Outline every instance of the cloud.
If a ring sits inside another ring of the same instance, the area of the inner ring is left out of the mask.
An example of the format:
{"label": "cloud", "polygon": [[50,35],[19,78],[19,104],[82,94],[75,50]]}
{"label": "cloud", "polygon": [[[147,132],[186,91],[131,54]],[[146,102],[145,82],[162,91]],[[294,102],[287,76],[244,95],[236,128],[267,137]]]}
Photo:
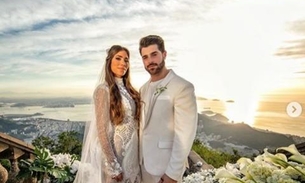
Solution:
{"label": "cloud", "polygon": [[293,21],[287,24],[290,30],[298,34],[299,35],[299,39],[289,40],[290,41],[285,41],[284,46],[280,47],[277,51],[276,55],[284,57],[292,58],[297,59],[301,58],[305,58],[305,38],[304,40],[305,34],[305,20],[304,19]]}
{"label": "cloud", "polygon": [[[156,33],[162,33],[165,37],[173,35],[178,36],[178,30],[182,22],[194,16],[195,17],[202,16],[202,12],[207,11],[203,9],[200,1],[191,3],[186,1],[177,2],[169,1],[127,1],[68,1],[64,2],[39,0],[35,1],[27,0],[22,1],[12,0],[14,1],[6,0],[0,2],[0,15],[3,19],[0,23],[0,56],[18,60],[25,60],[20,58],[32,59],[41,61],[73,63],[95,62],[103,60],[105,50],[113,44],[122,44],[131,48],[132,54],[132,58],[138,57],[137,42],[140,37],[145,35],[149,32]],[[136,68],[142,64],[138,58],[136,64]],[[171,30],[167,27],[175,27],[176,30]],[[203,4],[214,4],[211,1]]]}
{"label": "cloud", "polygon": [[[58,1],[52,0],[1,0],[0,5],[0,74],[5,80],[0,84],[11,83],[7,86],[18,86],[17,78],[31,83],[39,89],[37,83],[53,82],[54,88],[59,81],[69,87],[69,83],[76,82],[83,83],[95,81],[105,59],[107,49],[114,44],[120,44],[129,48],[131,55],[131,66],[132,72],[139,80],[146,74],[138,50],[138,42],[141,37],[150,34],[159,34],[165,39],[168,52],[167,66],[194,80],[198,79],[198,75],[208,79],[215,75],[215,68],[223,68],[227,70],[240,63],[243,65],[260,66],[262,53],[267,54],[270,50],[274,51],[272,43],[282,37],[268,34],[273,30],[280,30],[282,23],[295,15],[293,8],[286,8],[289,4],[288,0],[279,5],[273,1],[262,5],[257,1],[252,0],[247,3],[241,0],[202,0],[190,1],[158,0],[154,1],[142,0],[113,0],[109,1],[97,0]],[[226,70],[221,77],[229,80],[233,74]],[[216,86],[213,82],[205,87]],[[285,15],[285,21],[279,15]],[[245,75],[251,75],[245,70]],[[301,2],[296,0],[290,0],[294,2]]]}
{"label": "cloud", "polygon": [[190,12],[198,10],[193,14],[198,17],[198,13],[202,13],[203,8],[195,8],[196,6],[202,7],[202,5],[213,4],[211,0],[204,3],[202,1],[192,2],[185,1],[177,2],[168,0],[160,1],[162,0],[150,1],[132,1],[128,0],[118,1],[115,0],[111,1],[104,1],[84,0],[72,1],[38,0],[34,1],[28,0],[4,0],[0,2],[0,17],[2,17],[2,21],[0,23],[0,33],[5,34],[18,34],[24,31],[34,31],[47,29],[58,24],[67,24],[81,22],[90,22],[98,20],[117,19],[132,19],[135,17],[156,17],[160,18],[170,16],[177,19],[186,18],[190,17]]}
{"label": "cloud", "polygon": [[107,14],[111,14],[113,8],[109,6],[103,1],[97,2],[99,1],[60,1],[60,2],[53,0],[48,1],[40,0],[33,1],[29,0],[5,0],[1,1],[0,8],[1,15],[4,19],[0,24],[0,31],[10,33],[9,31],[20,30],[43,29],[56,23],[67,23],[76,21],[87,20],[91,17],[98,16],[107,16]]}
{"label": "cloud", "polygon": [[42,62],[38,60],[29,60],[22,58],[20,58],[16,60],[9,60],[9,62],[1,63],[1,73],[5,73],[6,77],[13,76],[18,76],[23,77],[27,75],[39,76],[46,77],[50,76],[51,77],[63,77],[84,76],[92,76],[93,73],[92,70],[96,70],[97,65],[92,64],[88,64],[84,65],[85,64],[74,65],[76,64],[62,63],[52,62],[46,61]]}
{"label": "cloud", "polygon": [[290,46],[287,46],[279,48],[276,54],[276,55],[281,56],[293,58],[305,58],[305,39],[301,39],[299,40],[287,41],[286,44]]}
{"label": "cloud", "polygon": [[305,36],[305,20],[297,20],[299,21],[295,21],[289,24],[290,25],[290,29],[295,32],[301,34],[299,35]]}
{"label": "cloud", "polygon": [[4,76],[2,82],[10,84],[5,86],[18,86],[18,80],[36,83],[41,83],[52,80],[55,84],[56,78],[60,78],[60,81],[70,81],[72,77],[79,82],[84,82],[87,80],[95,80],[102,67],[106,55],[106,51],[112,44],[120,44],[129,48],[131,52],[131,68],[133,73],[145,73],[138,51],[138,42],[139,38],[148,34],[161,34],[167,41],[168,49],[173,50],[168,54],[171,58],[167,65],[171,68],[175,68],[179,63],[177,62],[178,52],[184,49],[185,45],[175,45],[175,40],[179,37],[183,37],[180,30],[193,23],[191,20],[202,19],[207,12],[215,5],[223,0],[216,1],[212,0],[188,2],[184,0],[180,1],[164,0],[149,1],[131,0],[114,0],[110,1],[94,0],[60,1],[51,0],[47,1],[43,0],[4,0],[0,2],[0,15],[1,19],[0,24],[0,75]]}

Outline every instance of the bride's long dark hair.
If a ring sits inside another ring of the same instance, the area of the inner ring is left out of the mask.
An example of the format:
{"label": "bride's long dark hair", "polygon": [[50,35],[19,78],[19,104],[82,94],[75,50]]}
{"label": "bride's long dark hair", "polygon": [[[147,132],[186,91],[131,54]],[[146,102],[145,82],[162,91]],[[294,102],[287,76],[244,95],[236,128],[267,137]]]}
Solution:
{"label": "bride's long dark hair", "polygon": [[[122,98],[119,91],[118,87],[115,82],[115,76],[113,72],[111,70],[111,62],[113,58],[117,53],[121,51],[125,51],[130,59],[130,54],[128,49],[119,45],[113,45],[108,51],[107,53],[105,69],[105,80],[107,83],[109,87],[110,93],[110,120],[111,120],[113,124],[117,125],[123,122],[124,116],[124,108],[122,104]],[[130,66],[122,78],[125,86],[128,92],[135,102],[136,108],[135,116],[134,117],[137,122],[139,122],[141,109],[140,96],[139,92],[135,90],[131,84],[130,79]]]}

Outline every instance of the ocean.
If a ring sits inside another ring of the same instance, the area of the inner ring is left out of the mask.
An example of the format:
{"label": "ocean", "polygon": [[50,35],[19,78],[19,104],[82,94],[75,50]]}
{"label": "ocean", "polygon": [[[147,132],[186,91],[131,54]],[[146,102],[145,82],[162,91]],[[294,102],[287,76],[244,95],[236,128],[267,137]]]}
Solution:
{"label": "ocean", "polygon": [[[304,113],[305,107],[304,103],[300,103],[303,104],[303,113],[298,117],[291,117],[286,113],[286,108],[289,102],[278,102],[262,101],[258,103],[257,109],[253,112],[252,121],[242,121],[248,124],[251,126],[259,129],[271,131],[284,134],[288,134],[300,136],[305,137],[305,111]],[[235,103],[228,103],[224,101],[202,100],[197,100],[198,108],[199,113],[203,111],[208,111],[221,114],[229,118],[227,114],[230,110],[235,108],[237,104]],[[241,121],[234,121],[237,122],[243,122]]]}
{"label": "ocean", "polygon": [[[248,124],[253,127],[260,129],[286,134],[290,134],[305,137],[305,119],[304,112],[299,117],[295,118],[290,117],[286,112],[287,102],[260,102],[258,108],[255,112],[251,123],[244,121],[243,122]],[[42,113],[44,116],[34,116],[41,118],[47,118],[60,120],[79,121],[90,121],[92,114],[92,108],[91,104],[85,104],[83,105],[76,105],[72,108],[44,108],[41,106],[33,106],[18,108],[20,107],[11,107],[7,105],[0,107],[0,115],[11,114],[27,114]],[[230,111],[230,108],[234,108],[236,104],[234,103],[230,103],[218,100],[197,100],[198,112],[207,111],[211,113],[218,113],[229,118],[228,115],[228,111]],[[236,123],[240,121],[234,121]],[[229,120],[228,122],[233,122]]]}
{"label": "ocean", "polygon": [[78,121],[89,121],[91,118],[92,110],[91,104],[85,104],[81,105],[75,105],[75,107],[68,108],[44,108],[41,106],[18,107],[11,107],[6,105],[6,106],[0,108],[0,115],[11,114],[30,114],[41,113],[44,115],[40,116],[35,116],[33,117],[45,118],[61,120]]}

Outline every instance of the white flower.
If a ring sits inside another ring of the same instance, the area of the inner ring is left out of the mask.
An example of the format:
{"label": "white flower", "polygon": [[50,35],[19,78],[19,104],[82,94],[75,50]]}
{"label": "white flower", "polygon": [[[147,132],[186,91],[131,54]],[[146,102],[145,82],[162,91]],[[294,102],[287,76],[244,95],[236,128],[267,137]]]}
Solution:
{"label": "white flower", "polygon": [[197,167],[200,167],[204,164],[200,161],[198,161],[196,164]]}
{"label": "white flower", "polygon": [[76,160],[75,159],[70,168],[70,172],[73,174],[75,174],[78,170],[80,163],[80,161]]}
{"label": "white flower", "polygon": [[229,179],[231,183],[232,182],[233,183],[234,182],[239,183],[237,182],[241,183],[245,182],[243,181],[231,172],[228,170],[222,167],[223,168],[219,168],[216,172],[215,178],[216,177],[218,179]]}
{"label": "white flower", "polygon": [[[287,159],[285,155],[280,153],[274,154],[269,153],[266,148],[264,151],[264,154],[257,156],[253,161],[247,158],[242,157],[238,160],[236,164],[228,163],[223,167],[217,169],[207,170],[201,170],[200,172],[194,173],[183,178],[183,183],[296,183],[305,182],[305,168],[304,155],[301,155],[297,150],[294,145],[292,145],[286,148],[278,148],[280,149],[288,151],[293,155]],[[197,161],[196,165],[199,163]]]}
{"label": "white flower", "polygon": [[154,95],[156,95],[160,94],[168,88],[165,86],[159,86],[161,87],[157,87],[155,92]]}
{"label": "white flower", "polygon": [[186,177],[183,178],[183,183],[216,183],[217,180],[216,179],[214,176],[215,174],[215,169],[211,169],[213,170],[202,170],[196,173],[191,174]]}
{"label": "white flower", "polygon": [[66,166],[71,166],[71,155],[69,154],[65,154],[59,153],[61,154],[56,154],[51,156],[51,157],[55,163],[55,166],[62,168]]}
{"label": "white flower", "polygon": [[299,153],[295,145],[293,144],[287,147],[282,147],[277,149],[277,151],[280,150],[284,150],[289,152],[293,155],[289,157],[289,159],[300,163],[305,164],[305,156]]}
{"label": "white flower", "polygon": [[240,172],[245,175],[247,176],[248,172],[247,174],[247,168],[252,162],[250,159],[246,158],[242,158],[244,157],[240,158],[237,162],[239,164],[240,168]]}

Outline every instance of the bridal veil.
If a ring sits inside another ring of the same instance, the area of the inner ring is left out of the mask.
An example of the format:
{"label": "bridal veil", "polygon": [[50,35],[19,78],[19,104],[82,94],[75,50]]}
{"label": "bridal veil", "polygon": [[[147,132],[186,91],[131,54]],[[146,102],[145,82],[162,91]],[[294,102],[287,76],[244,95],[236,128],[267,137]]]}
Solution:
{"label": "bridal veil", "polygon": [[[94,102],[94,98],[92,98],[91,107],[91,120],[87,122],[85,127],[83,144],[81,158],[77,173],[75,178],[74,183],[105,183],[103,175],[103,168],[102,164],[103,160],[103,154],[98,136],[98,132],[97,128],[95,111]],[[105,64],[106,66],[105,62],[104,65],[99,76],[98,82],[96,86],[96,87],[105,82]]]}

